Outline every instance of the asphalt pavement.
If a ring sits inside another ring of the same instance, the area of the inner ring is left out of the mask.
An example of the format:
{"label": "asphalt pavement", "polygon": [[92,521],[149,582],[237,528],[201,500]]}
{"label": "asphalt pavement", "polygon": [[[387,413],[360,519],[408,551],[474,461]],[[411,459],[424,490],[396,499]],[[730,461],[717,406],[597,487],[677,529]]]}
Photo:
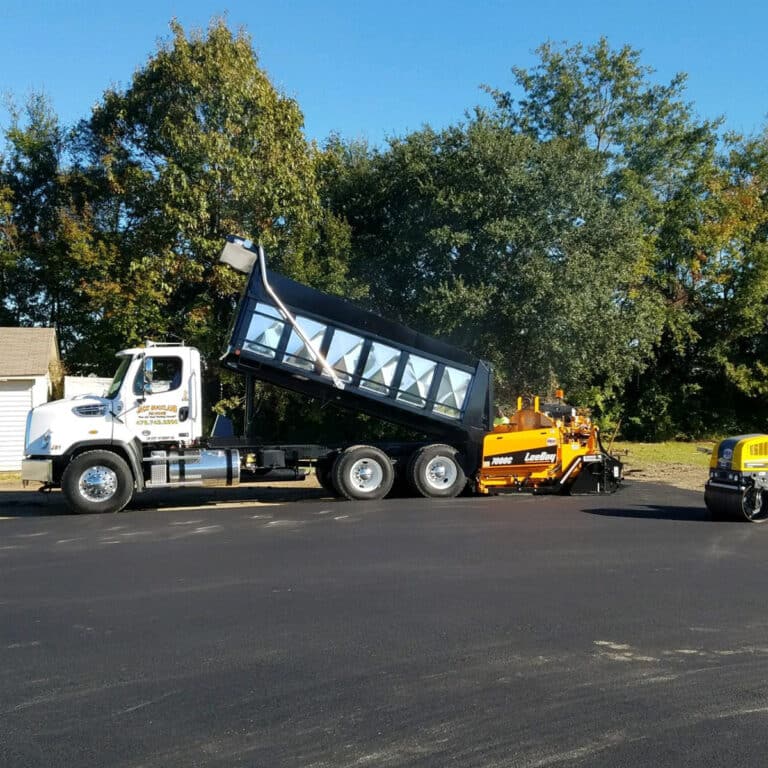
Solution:
{"label": "asphalt pavement", "polygon": [[758,766],[766,763],[768,704],[767,526],[710,522],[698,493],[638,482],[609,497],[508,496],[437,501],[401,499],[359,504],[320,498],[320,492],[260,494],[258,504],[236,496],[220,507],[209,499],[146,503],[115,516],[64,515],[58,498],[44,500],[32,511],[0,493],[0,766],[72,766],[330,768],[413,766],[543,767],[548,766]]}

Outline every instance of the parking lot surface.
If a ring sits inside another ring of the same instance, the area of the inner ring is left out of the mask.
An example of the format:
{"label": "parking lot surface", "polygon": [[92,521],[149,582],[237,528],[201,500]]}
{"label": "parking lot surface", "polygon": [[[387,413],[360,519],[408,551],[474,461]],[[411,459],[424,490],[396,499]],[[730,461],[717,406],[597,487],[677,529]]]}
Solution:
{"label": "parking lot surface", "polygon": [[682,766],[763,765],[768,713],[768,657],[766,597],[768,527],[709,521],[700,494],[647,483],[630,483],[614,496],[466,498],[442,501],[399,499],[359,504],[323,498],[318,490],[305,489],[301,500],[282,490],[216,503],[208,498],[149,501],[116,516],[65,515],[54,498],[41,510],[5,503],[0,528],[0,766],[343,766]]}

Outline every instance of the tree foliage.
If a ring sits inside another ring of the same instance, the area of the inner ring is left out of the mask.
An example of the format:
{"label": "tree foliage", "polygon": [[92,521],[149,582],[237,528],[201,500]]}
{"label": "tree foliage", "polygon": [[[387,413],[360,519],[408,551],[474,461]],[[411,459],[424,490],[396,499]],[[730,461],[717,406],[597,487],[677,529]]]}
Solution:
{"label": "tree foliage", "polygon": [[206,32],[185,33],[179,24],[172,23],[172,39],[156,52],[124,91],[109,90],[88,121],[78,128],[78,173],[92,214],[86,225],[95,232],[99,252],[84,246],[80,258],[88,261],[93,277],[88,290],[93,297],[102,296],[104,314],[124,340],[138,341],[147,335],[190,339],[211,354],[221,348],[221,330],[228,326],[232,292],[238,288],[237,277],[215,262],[225,235],[235,233],[262,240],[269,249],[274,265],[303,281],[344,284],[344,265],[320,224],[331,228],[317,198],[313,155],[302,133],[303,117],[296,103],[278,92],[260,68],[246,33],[233,34],[222,21],[214,21]]}
{"label": "tree foliage", "polygon": [[[427,126],[374,148],[332,135],[321,150],[305,141],[299,104],[277,91],[260,66],[248,35],[214,19],[206,30],[186,32],[178,23],[124,89],[109,89],[87,118],[72,130],[62,127],[45,98],[33,96],[23,110],[14,110],[0,158],[0,323],[56,326],[71,370],[107,372],[113,350],[148,338],[185,339],[213,360],[220,352],[242,279],[216,263],[224,235],[235,233],[264,241],[273,268],[320,289],[364,300],[368,307],[458,344],[494,362],[502,405],[522,391],[546,391],[558,383],[575,399],[622,423],[630,436],[660,437],[760,428],[768,415],[768,135],[722,137],[719,122],[699,119],[685,97],[685,75],[662,84],[632,47],[612,48],[604,38],[592,46],[543,44],[533,68],[512,68],[512,89],[485,88],[491,106],[473,108],[462,123],[437,130]],[[267,394],[262,411],[288,421],[297,409]],[[226,380],[214,399],[235,403],[242,393],[239,382]]]}
{"label": "tree foliage", "polygon": [[[628,428],[637,427],[637,434],[665,437],[675,434],[701,434],[714,419],[722,419],[730,392],[723,390],[724,360],[713,366],[707,318],[718,311],[709,287],[715,278],[715,259],[704,264],[700,244],[722,170],[717,153],[719,121],[698,120],[684,99],[684,76],[678,75],[668,86],[651,82],[652,71],[640,65],[638,54],[627,47],[613,52],[603,39],[589,50],[579,46],[558,51],[545,47],[541,52],[541,65],[532,73],[519,73],[519,81],[533,96],[513,114],[508,103],[496,102],[511,124],[542,137],[556,132],[576,136],[607,158],[609,185],[615,204],[631,209],[642,227],[644,248],[637,270],[644,273],[643,291],[656,298],[664,331],[642,374],[627,382],[627,387],[617,404],[624,412]],[[719,392],[721,397],[701,397],[705,393]],[[546,98],[547,89],[559,98]]]}
{"label": "tree foliage", "polygon": [[6,154],[0,167],[0,273],[2,322],[11,325],[44,325],[57,327],[64,351],[71,350],[79,335],[91,331],[87,303],[80,288],[87,277],[71,260],[72,233],[68,225],[72,211],[72,197],[65,165],[67,134],[45,98],[39,95],[31,97],[23,110],[13,109],[11,125],[6,133]]}
{"label": "tree foliage", "polygon": [[381,312],[443,336],[492,360],[496,367],[501,399],[508,401],[518,392],[548,390],[558,382],[582,399],[615,390],[640,363],[658,334],[653,312],[641,291],[634,256],[642,246],[638,225],[620,209],[609,204],[602,157],[566,137],[543,142],[508,129],[497,120],[482,115],[469,123],[437,133],[427,129],[392,142],[386,152],[336,151],[346,162],[346,169],[331,180],[334,208],[348,220],[353,232],[352,271],[370,287],[370,296]]}
{"label": "tree foliage", "polygon": [[685,317],[685,336],[671,337],[666,347],[659,349],[647,371],[627,391],[627,401],[634,404],[633,425],[638,434],[660,437],[676,434],[690,435],[763,429],[768,412],[766,370],[768,299],[768,163],[768,143],[765,136],[735,143],[727,156],[722,158],[718,170],[708,176],[706,191],[699,196],[696,219],[681,231],[680,238],[687,260],[680,259],[675,274],[680,287],[673,317]]}

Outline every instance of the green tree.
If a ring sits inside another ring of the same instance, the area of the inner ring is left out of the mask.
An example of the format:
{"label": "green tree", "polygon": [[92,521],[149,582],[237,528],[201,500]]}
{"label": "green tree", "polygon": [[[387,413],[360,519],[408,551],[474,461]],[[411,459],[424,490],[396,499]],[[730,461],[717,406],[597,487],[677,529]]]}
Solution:
{"label": "green tree", "polygon": [[759,137],[746,141],[733,152],[728,163],[729,177],[713,190],[710,199],[710,214],[701,229],[700,252],[704,262],[713,262],[717,267],[716,279],[711,280],[713,285],[714,325],[727,330],[727,335],[721,333],[716,349],[728,377],[743,395],[760,397],[763,404],[761,412],[768,412],[768,266],[768,129]]}
{"label": "green tree", "polygon": [[108,91],[88,122],[80,126],[77,170],[84,199],[88,201],[90,218],[82,232],[96,231],[95,241],[83,247],[78,257],[91,269],[91,279],[86,289],[123,342],[135,342],[147,337],[186,338],[212,356],[219,353],[232,313],[231,298],[242,281],[227,268],[216,264],[225,235],[233,233],[261,239],[269,249],[271,266],[308,283],[343,286],[345,265],[336,248],[343,246],[343,236],[334,238],[342,224],[328,220],[319,203],[315,181],[315,158],[302,133],[303,117],[296,102],[278,93],[258,63],[249,37],[244,32],[232,33],[223,21],[213,21],[207,31],[187,34],[177,22],[172,23],[172,36],[134,76],[128,89]]}
{"label": "green tree", "polygon": [[[18,280],[17,263],[16,229],[13,216],[13,192],[0,170],[0,326],[17,325],[13,296],[14,288]],[[4,167],[4,160],[0,155],[0,169]]]}
{"label": "green tree", "polygon": [[694,343],[687,345],[685,380],[696,406],[674,415],[677,424],[685,434],[764,429],[768,408],[768,367],[765,362],[768,352],[768,187],[768,136],[745,140],[732,139],[732,151],[723,160],[719,173],[711,178],[701,210],[701,219],[688,235],[692,257],[690,267],[692,286],[689,312],[693,318]]}
{"label": "green tree", "polygon": [[676,75],[668,85],[654,82],[652,69],[643,65],[638,52],[627,46],[614,51],[604,38],[595,45],[563,47],[546,44],[539,49],[540,63],[529,70],[515,69],[516,93],[488,89],[496,102],[495,114],[511,129],[544,141],[557,137],[571,138],[599,153],[606,161],[606,189],[614,206],[636,217],[642,228],[642,244],[635,257],[638,273],[643,275],[643,291],[656,297],[664,328],[645,374],[634,378],[624,396],[623,407],[630,423],[641,433],[665,436],[682,428],[683,414],[698,414],[693,421],[701,422],[701,386],[694,376],[702,350],[701,319],[708,298],[707,281],[700,278],[696,234],[706,218],[706,208],[711,189],[719,173],[717,150],[719,121],[698,120],[684,97],[685,75]]}
{"label": "green tree", "polygon": [[[183,339],[198,346],[209,361],[207,400],[230,411],[243,397],[243,378],[219,372],[214,361],[221,354],[243,278],[217,261],[226,234],[239,234],[265,243],[270,267],[303,282],[331,292],[355,295],[361,288],[347,277],[348,227],[322,204],[316,184],[323,155],[307,143],[302,132],[303,116],[296,102],[277,91],[260,67],[249,36],[244,31],[233,33],[222,20],[214,20],[206,30],[187,33],[176,21],[171,24],[172,35],[136,73],[126,89],[107,91],[91,116],[78,127],[71,187],[79,208],[68,220],[72,260],[89,276],[80,286],[100,324],[96,343],[87,350],[92,359],[109,360],[107,351],[148,339]],[[270,417],[291,417],[294,412],[284,394],[260,386],[265,431]]]}
{"label": "green tree", "polygon": [[605,160],[598,152],[570,138],[543,140],[512,130],[495,118],[480,113],[466,124],[438,132],[426,129],[392,141],[385,152],[334,142],[327,148],[337,159],[329,180],[331,206],[350,223],[353,234],[352,272],[370,287],[370,300],[378,310],[428,332],[436,333],[491,360],[496,367],[499,399],[507,402],[519,391],[547,391],[559,383],[580,400],[598,405],[639,367],[658,334],[657,312],[641,291],[636,254],[642,251],[641,232],[635,219],[613,203],[606,187]]}
{"label": "green tree", "polygon": [[6,154],[0,163],[0,281],[2,288],[3,322],[14,325],[40,325],[56,327],[64,353],[72,352],[88,329],[89,309],[80,287],[83,277],[71,260],[71,231],[68,225],[72,214],[72,199],[66,162],[70,139],[44,95],[32,95],[22,110],[13,108],[10,126],[5,133]]}

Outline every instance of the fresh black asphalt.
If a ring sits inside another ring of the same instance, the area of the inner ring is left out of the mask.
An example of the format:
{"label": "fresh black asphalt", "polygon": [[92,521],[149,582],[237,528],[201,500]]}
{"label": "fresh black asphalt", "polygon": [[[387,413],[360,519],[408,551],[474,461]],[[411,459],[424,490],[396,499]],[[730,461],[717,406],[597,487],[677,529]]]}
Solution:
{"label": "fresh black asphalt", "polygon": [[630,484],[614,496],[465,498],[446,501],[399,499],[363,504],[321,499],[290,503],[157,510],[139,507],[114,516],[26,515],[7,504],[0,525],[0,766],[189,768],[193,766],[291,768],[630,766],[765,766],[768,718],[768,526],[709,522],[699,494],[651,484]]}

